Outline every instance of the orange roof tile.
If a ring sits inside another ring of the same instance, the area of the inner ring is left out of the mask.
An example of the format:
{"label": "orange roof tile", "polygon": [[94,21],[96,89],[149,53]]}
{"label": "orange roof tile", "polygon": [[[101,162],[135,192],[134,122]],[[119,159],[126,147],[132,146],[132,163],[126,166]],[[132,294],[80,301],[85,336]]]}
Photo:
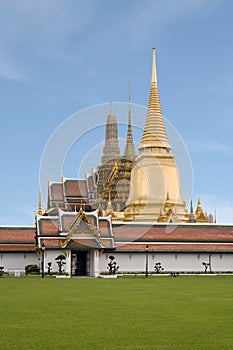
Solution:
{"label": "orange roof tile", "polygon": [[179,225],[175,226],[157,225],[152,226],[140,224],[139,225],[133,224],[113,224],[113,231],[116,241],[154,241],[190,241],[188,242],[197,241],[195,242],[202,241],[233,242],[233,226],[221,226],[211,225],[201,226],[196,224],[192,225]]}
{"label": "orange roof tile", "polygon": [[[189,251],[196,252],[233,252],[233,244],[213,244],[209,243],[211,244],[148,244],[148,246],[149,251],[158,252],[191,252]],[[120,243],[116,243],[116,247],[117,251],[138,251],[145,252],[146,250],[146,246],[147,244],[129,244],[121,245]]]}
{"label": "orange roof tile", "polygon": [[42,235],[54,235],[59,234],[59,223],[57,218],[51,219],[45,218],[41,218],[39,221],[39,234]]}
{"label": "orange roof tile", "polygon": [[68,196],[80,196],[87,197],[88,195],[86,180],[78,180],[68,179],[64,181],[65,194]]}
{"label": "orange roof tile", "polygon": [[35,245],[33,244],[0,244],[0,251],[35,251]]}
{"label": "orange roof tile", "polygon": [[29,227],[31,228],[25,227],[0,227],[0,243],[5,242],[34,242],[36,233],[35,232],[35,227]]}
{"label": "orange roof tile", "polygon": [[56,200],[54,201],[62,201],[64,200],[63,191],[63,184],[61,183],[52,183],[50,187],[51,199],[52,201]]}

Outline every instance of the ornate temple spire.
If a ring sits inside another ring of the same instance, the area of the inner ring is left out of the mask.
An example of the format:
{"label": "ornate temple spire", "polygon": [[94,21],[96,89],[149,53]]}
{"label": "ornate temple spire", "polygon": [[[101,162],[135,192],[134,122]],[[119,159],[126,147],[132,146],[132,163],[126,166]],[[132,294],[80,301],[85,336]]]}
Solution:
{"label": "ornate temple spire", "polygon": [[171,149],[164,124],[160,102],[158,91],[157,80],[156,64],[155,47],[152,50],[152,70],[150,91],[150,95],[149,99],[147,112],[146,121],[143,134],[139,148],[141,151],[146,148],[164,148],[168,150]]}
{"label": "ornate temple spire", "polygon": [[43,214],[42,209],[42,195],[40,191],[38,205],[38,209],[37,213],[38,215],[42,215]]}
{"label": "ornate temple spire", "polygon": [[203,211],[200,199],[200,197],[198,197],[198,201],[195,213],[196,218],[196,222],[204,222],[208,223],[209,222],[209,218],[205,212]]}
{"label": "ornate temple spire", "polygon": [[201,206],[200,196],[198,196],[198,201],[195,213],[196,217],[197,216],[201,215],[203,213],[202,204]]}
{"label": "ornate temple spire", "polygon": [[117,121],[115,116],[111,111],[108,116],[107,118],[106,125],[105,139],[105,143],[103,151],[103,155],[101,159],[102,163],[102,164],[107,162],[111,160],[114,160],[120,156],[120,151],[118,139],[118,132]]}
{"label": "ornate temple spire", "polygon": [[127,137],[126,144],[124,152],[124,156],[126,159],[133,160],[135,159],[135,152],[133,140],[132,126],[131,121],[131,115],[130,96],[130,76],[128,79],[128,122]]}
{"label": "ornate temple spire", "polygon": [[191,223],[195,223],[196,222],[195,215],[193,209],[193,207],[192,198],[190,202],[190,206],[189,221]]}

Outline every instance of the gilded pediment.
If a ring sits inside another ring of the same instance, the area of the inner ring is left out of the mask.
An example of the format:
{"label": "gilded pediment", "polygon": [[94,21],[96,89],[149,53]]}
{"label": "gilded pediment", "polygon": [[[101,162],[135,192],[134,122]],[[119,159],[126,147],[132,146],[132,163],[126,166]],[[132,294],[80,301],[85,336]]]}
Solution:
{"label": "gilded pediment", "polygon": [[80,210],[76,217],[70,226],[68,233],[69,233],[69,237],[77,237],[85,235],[92,236],[92,235],[96,236],[98,233],[96,226],[92,225],[89,221],[88,218],[85,213],[81,208]]}

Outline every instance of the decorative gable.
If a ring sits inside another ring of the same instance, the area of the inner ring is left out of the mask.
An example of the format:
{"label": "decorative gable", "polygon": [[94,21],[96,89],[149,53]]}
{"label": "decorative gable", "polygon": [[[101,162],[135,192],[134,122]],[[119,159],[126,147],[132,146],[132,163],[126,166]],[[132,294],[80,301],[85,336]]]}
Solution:
{"label": "decorative gable", "polygon": [[82,235],[92,235],[96,236],[98,233],[98,232],[95,226],[90,223],[87,216],[83,210],[81,208],[77,216],[72,223],[69,229],[69,236],[72,237],[76,237]]}

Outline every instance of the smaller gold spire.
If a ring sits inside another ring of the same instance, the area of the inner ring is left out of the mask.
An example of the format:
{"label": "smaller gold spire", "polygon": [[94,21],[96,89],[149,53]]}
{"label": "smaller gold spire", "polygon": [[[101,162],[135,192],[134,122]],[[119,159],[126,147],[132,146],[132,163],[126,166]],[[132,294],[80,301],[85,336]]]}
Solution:
{"label": "smaller gold spire", "polygon": [[43,211],[42,206],[42,194],[40,190],[38,205],[38,213],[37,211],[38,215],[42,215],[43,214],[42,209]]}
{"label": "smaller gold spire", "polygon": [[208,223],[209,222],[209,218],[205,212],[203,210],[200,199],[200,196],[198,196],[198,200],[197,207],[195,213],[196,218],[196,222],[204,222]]}
{"label": "smaller gold spire", "polygon": [[135,152],[133,140],[133,136],[131,118],[131,106],[130,87],[130,83],[131,79],[129,76],[128,81],[128,123],[127,134],[127,138],[125,147],[124,152],[124,157],[129,160],[133,161],[135,158]]}
{"label": "smaller gold spire", "polygon": [[200,196],[198,196],[198,201],[195,213],[196,216],[199,216],[203,211],[200,199]]}

